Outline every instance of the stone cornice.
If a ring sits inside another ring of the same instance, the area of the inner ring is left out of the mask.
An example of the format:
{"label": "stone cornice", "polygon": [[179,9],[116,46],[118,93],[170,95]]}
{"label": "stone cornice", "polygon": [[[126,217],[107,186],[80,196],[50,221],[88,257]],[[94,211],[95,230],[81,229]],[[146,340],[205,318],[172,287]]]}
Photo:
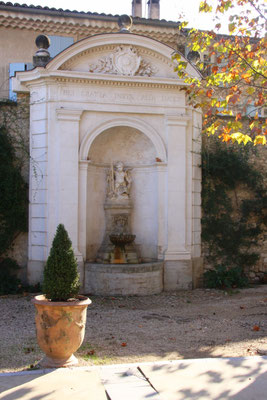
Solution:
{"label": "stone cornice", "polygon": [[178,78],[172,79],[168,78],[152,77],[135,76],[131,78],[118,75],[102,74],[89,74],[86,72],[64,71],[57,71],[48,73],[45,69],[37,68],[31,71],[18,73],[14,79],[13,77],[14,85],[14,90],[20,92],[24,92],[28,91],[30,86],[38,84],[40,85],[42,81],[52,84],[54,82],[65,84],[69,83],[97,85],[104,86],[129,87],[155,88],[168,89],[172,89],[176,87],[180,87],[185,85],[184,81]]}
{"label": "stone cornice", "polygon": [[182,80],[176,79],[163,79],[159,78],[153,79],[150,82],[149,79],[142,79],[139,81],[136,79],[144,77],[136,77],[130,81],[126,79],[124,80],[121,78],[116,76],[115,79],[110,79],[110,74],[108,77],[103,75],[100,79],[100,75],[96,76],[89,75],[91,76],[89,78],[67,77],[56,77],[56,81],[59,83],[65,83],[69,82],[83,84],[98,85],[105,86],[128,87],[156,88],[167,89],[172,89],[178,86],[185,86],[185,84]]}

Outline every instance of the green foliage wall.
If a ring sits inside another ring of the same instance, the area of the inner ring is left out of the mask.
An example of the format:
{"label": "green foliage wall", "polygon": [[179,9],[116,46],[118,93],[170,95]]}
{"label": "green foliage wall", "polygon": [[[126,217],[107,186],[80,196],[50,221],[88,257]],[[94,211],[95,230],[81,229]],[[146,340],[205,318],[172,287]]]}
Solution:
{"label": "green foliage wall", "polygon": [[[206,144],[203,148],[202,159],[202,239],[205,251],[205,263],[215,268],[215,272],[205,272],[204,278],[208,286],[212,286],[210,279],[220,272],[222,278],[226,272],[235,276],[238,268],[239,276],[246,281],[246,276],[252,266],[256,264],[259,258],[259,241],[266,227],[267,221],[267,201],[266,190],[264,186],[264,173],[253,166],[252,159],[257,157],[252,146],[243,147],[236,145],[231,145],[214,141],[210,147]],[[242,282],[234,283],[230,278],[228,286],[242,286]]]}
{"label": "green foliage wall", "polygon": [[0,189],[1,196],[0,207],[0,256],[8,250],[17,234],[20,232],[27,232],[27,221],[28,199],[28,187],[21,175],[21,166],[19,161],[16,156],[11,137],[8,133],[5,127],[1,126],[0,129]]}
{"label": "green foliage wall", "polygon": [[19,288],[19,280],[15,277],[18,267],[17,262],[5,257],[17,235],[22,232],[27,232],[28,214],[28,185],[24,180],[21,173],[22,165],[19,159],[16,155],[14,144],[11,137],[4,126],[0,126],[0,277],[1,281],[0,290],[0,294],[15,293]]}

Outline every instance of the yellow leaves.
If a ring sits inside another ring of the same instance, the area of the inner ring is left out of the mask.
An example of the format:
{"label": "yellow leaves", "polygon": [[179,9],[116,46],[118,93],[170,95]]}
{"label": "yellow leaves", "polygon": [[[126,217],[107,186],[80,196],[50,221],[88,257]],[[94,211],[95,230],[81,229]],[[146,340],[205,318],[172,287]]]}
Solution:
{"label": "yellow leaves", "polygon": [[255,88],[251,87],[248,87],[247,90],[246,89],[248,95],[253,95],[255,92]]}
{"label": "yellow leaves", "polygon": [[267,136],[261,135],[257,135],[255,139],[254,140],[254,146],[261,144],[261,145],[265,145],[267,144],[266,137]]}
{"label": "yellow leaves", "polygon": [[[266,136],[264,135],[257,135],[254,140],[248,135],[241,132],[237,132],[230,134],[231,128],[224,127],[223,129],[223,133],[219,134],[219,138],[221,138],[223,142],[227,142],[232,141],[232,143],[238,142],[236,143],[240,144],[247,145],[248,141],[254,144],[254,146],[259,145],[266,145],[267,143]],[[212,133],[213,135],[215,132],[219,127],[220,126],[216,126],[216,124],[212,124],[207,130],[208,135]],[[214,125],[217,127],[214,129]]]}
{"label": "yellow leaves", "polygon": [[211,106],[214,107],[215,107],[217,103],[217,99],[215,98],[211,100]]}
{"label": "yellow leaves", "polygon": [[206,1],[206,0],[205,1],[201,1],[199,7],[199,12],[203,12],[207,13],[212,11],[212,6],[208,5]]}
{"label": "yellow leaves", "polygon": [[258,60],[259,66],[263,66],[266,65],[266,60],[262,57],[259,56]]}
{"label": "yellow leaves", "polygon": [[250,136],[246,135],[241,132],[237,132],[230,135],[233,143],[237,141],[239,145],[240,144],[243,143],[245,146],[249,141],[252,142],[252,140]]}
{"label": "yellow leaves", "polygon": [[250,83],[251,79],[250,80],[251,76],[251,73],[245,72],[247,73],[243,73],[241,76],[241,78],[245,80],[246,83]]}
{"label": "yellow leaves", "polygon": [[235,32],[236,30],[236,24],[232,22],[232,24],[231,22],[228,26],[228,29],[230,33],[231,34]]}
{"label": "yellow leaves", "polygon": [[178,53],[176,53],[172,55],[172,60],[175,61],[173,60],[180,61],[181,59],[181,55]]}
{"label": "yellow leaves", "polygon": [[201,50],[201,46],[197,43],[195,41],[192,45],[192,51],[200,51]]}
{"label": "yellow leaves", "polygon": [[180,23],[179,26],[179,30],[181,30],[185,28],[188,24],[189,23],[184,21]]}
{"label": "yellow leaves", "polygon": [[219,121],[215,121],[215,122],[210,125],[210,126],[206,128],[206,131],[209,137],[212,133],[213,136],[219,128],[220,126],[220,125]]}

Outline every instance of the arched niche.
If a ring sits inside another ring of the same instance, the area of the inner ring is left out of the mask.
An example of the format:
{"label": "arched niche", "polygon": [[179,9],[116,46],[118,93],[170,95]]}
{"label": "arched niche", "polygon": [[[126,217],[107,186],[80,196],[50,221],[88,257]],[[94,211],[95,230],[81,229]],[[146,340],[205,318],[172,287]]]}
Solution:
{"label": "arched niche", "polygon": [[101,244],[105,230],[105,219],[104,206],[106,195],[106,177],[107,171],[111,164],[119,161],[123,162],[125,166],[131,170],[132,181],[131,192],[131,198],[133,206],[131,222],[132,226],[132,231],[136,236],[136,244],[143,260],[157,259],[157,252],[158,222],[156,217],[158,205],[157,192],[157,173],[156,162],[157,152],[151,140],[143,133],[137,129],[129,126],[116,126],[107,129],[102,132],[95,138],[90,147],[88,155],[89,162],[87,180],[87,211],[86,258],[91,261],[95,259],[97,251]]}

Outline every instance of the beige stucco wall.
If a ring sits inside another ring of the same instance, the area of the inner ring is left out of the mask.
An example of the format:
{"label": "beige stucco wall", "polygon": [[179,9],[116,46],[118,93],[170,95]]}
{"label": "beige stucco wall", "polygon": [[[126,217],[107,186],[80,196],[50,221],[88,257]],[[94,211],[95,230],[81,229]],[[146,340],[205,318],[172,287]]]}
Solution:
{"label": "beige stucco wall", "polygon": [[[60,35],[56,32],[50,31],[45,32],[30,30],[24,30],[0,27],[0,47],[1,51],[0,64],[0,99],[8,98],[9,94],[9,63],[32,63],[33,56],[36,52],[37,48],[35,44],[35,40],[38,35],[44,33],[50,35]],[[63,36],[67,36],[74,37],[74,42],[77,38],[77,34],[76,36],[64,34]]]}

